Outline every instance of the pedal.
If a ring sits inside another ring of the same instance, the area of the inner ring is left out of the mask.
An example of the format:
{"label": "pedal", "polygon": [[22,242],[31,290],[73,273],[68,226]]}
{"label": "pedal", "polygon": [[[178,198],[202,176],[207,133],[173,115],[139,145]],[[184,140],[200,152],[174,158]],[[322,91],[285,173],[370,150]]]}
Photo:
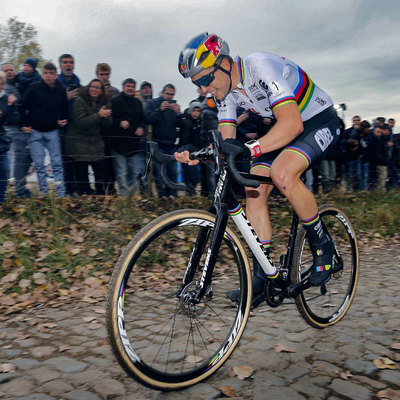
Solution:
{"label": "pedal", "polygon": [[282,304],[282,303],[286,296],[285,295],[285,290],[275,285],[273,280],[269,278],[266,284],[264,292],[265,298],[266,301],[269,306],[275,308]]}

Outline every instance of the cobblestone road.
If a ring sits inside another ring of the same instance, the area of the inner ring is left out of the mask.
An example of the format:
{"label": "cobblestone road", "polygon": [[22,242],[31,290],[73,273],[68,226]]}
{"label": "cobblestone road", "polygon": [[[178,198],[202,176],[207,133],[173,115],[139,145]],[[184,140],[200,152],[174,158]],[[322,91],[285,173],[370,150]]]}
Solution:
{"label": "cobblestone road", "polygon": [[[59,399],[79,400],[114,399],[211,399],[222,397],[220,387],[229,386],[236,397],[230,398],[259,400],[274,399],[287,400],[308,399],[374,399],[386,392],[388,400],[400,399],[400,351],[393,348],[400,343],[400,247],[386,249],[373,249],[368,253],[361,254],[361,270],[358,289],[354,302],[346,318],[336,326],[323,330],[316,330],[310,327],[300,318],[294,305],[290,304],[273,310],[265,306],[257,308],[249,320],[244,337],[231,358],[218,372],[205,382],[179,392],[163,393],[144,388],[128,377],[118,364],[111,351],[106,338],[104,303],[90,304],[82,302],[62,304],[57,307],[38,307],[17,315],[0,316],[0,363],[7,372],[0,373],[0,399],[44,400]],[[253,368],[254,372],[250,379],[240,380],[231,374],[232,367],[246,365]],[[373,361],[381,357],[396,361],[395,369],[378,369]],[[277,352],[273,349],[278,344],[290,347],[294,352]]]}

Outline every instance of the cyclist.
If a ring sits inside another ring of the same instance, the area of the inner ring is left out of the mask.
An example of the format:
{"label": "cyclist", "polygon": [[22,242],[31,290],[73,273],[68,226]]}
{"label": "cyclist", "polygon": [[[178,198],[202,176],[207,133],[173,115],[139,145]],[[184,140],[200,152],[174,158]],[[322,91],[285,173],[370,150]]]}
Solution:
{"label": "cyclist", "polygon": [[[252,157],[251,172],[260,175],[270,176],[276,186],[289,201],[306,229],[313,254],[313,264],[310,276],[310,285],[319,286],[328,281],[331,275],[334,245],[330,238],[323,231],[314,195],[308,190],[301,179],[303,172],[320,161],[339,138],[339,121],[331,99],[325,92],[320,89],[300,67],[288,59],[271,54],[259,52],[251,54],[245,58],[238,57],[234,60],[230,57],[228,44],[221,38],[214,34],[203,33],[190,40],[180,54],[178,67],[181,74],[216,99],[219,112],[219,130],[225,140],[233,141],[239,146],[243,146],[243,156]],[[268,211],[268,198],[273,188],[271,185],[260,185],[257,189],[246,188],[247,207],[246,211],[248,218],[265,248],[268,255],[272,237],[272,229]],[[264,117],[274,118],[276,122],[267,135],[259,139],[247,142],[245,146],[235,139],[237,119],[236,110],[238,106],[254,112]],[[263,301],[266,275],[254,257],[253,274],[253,308]],[[185,150],[175,154],[176,161],[192,164],[198,163],[189,159],[189,152]],[[236,302],[240,294],[239,289],[230,291],[226,295]]]}

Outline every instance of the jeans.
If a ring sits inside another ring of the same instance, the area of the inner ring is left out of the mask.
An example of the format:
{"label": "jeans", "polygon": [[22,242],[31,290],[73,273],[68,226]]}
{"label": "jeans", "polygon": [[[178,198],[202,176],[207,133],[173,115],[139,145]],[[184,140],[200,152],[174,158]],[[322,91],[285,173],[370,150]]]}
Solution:
{"label": "jeans", "polygon": [[5,193],[7,188],[8,174],[9,167],[8,163],[8,159],[7,152],[2,152],[4,153],[0,153],[0,205],[5,199]]}
{"label": "jeans", "polygon": [[331,160],[323,159],[320,164],[319,167],[319,173],[321,176],[321,181],[322,187],[324,192],[329,191],[333,189],[336,181],[336,162],[335,160]]}
{"label": "jeans", "polygon": [[369,175],[370,163],[368,162],[362,162],[359,158],[357,161],[357,174],[358,178],[359,190],[368,190]]}
{"label": "jeans", "polygon": [[121,195],[127,195],[135,191],[139,191],[140,189],[138,177],[144,173],[145,166],[143,158],[143,154],[139,151],[130,156],[126,156],[122,155],[115,151],[116,150],[111,149],[112,159],[117,180],[119,188]]}
{"label": "jeans", "polygon": [[[166,186],[163,181],[161,175],[161,171],[162,167],[160,163],[154,159],[153,162],[153,175],[159,197],[167,197],[171,195],[175,197],[178,195],[175,189],[172,189]],[[172,161],[172,162],[168,163],[166,167],[166,173],[168,178],[173,182],[177,182],[177,167],[176,162]],[[175,151],[175,146],[163,146],[159,145],[159,148],[162,153],[173,155]]]}
{"label": "jeans", "polygon": [[48,150],[51,162],[52,171],[53,171],[56,194],[60,197],[65,197],[65,189],[61,151],[58,130],[54,130],[47,132],[41,132],[34,130],[28,134],[29,138],[28,139],[29,148],[38,179],[39,190],[46,195],[48,191],[48,186],[46,177],[45,154],[45,149]]}
{"label": "jeans", "polygon": [[14,161],[11,167],[11,176],[13,176],[15,180],[15,193],[17,197],[30,197],[30,191],[26,187],[26,179],[32,161],[29,150],[28,144],[29,134],[20,131],[19,127],[14,125],[9,125],[5,127],[12,140],[12,144],[10,152],[12,152]]}
{"label": "jeans", "polygon": [[357,170],[357,160],[350,160],[352,161],[347,161],[344,166],[344,174],[346,187],[346,191],[351,192],[349,191],[353,191]]}
{"label": "jeans", "polygon": [[193,196],[197,193],[195,193],[196,186],[199,181],[199,171],[197,166],[190,166],[186,164],[182,164],[183,176],[183,180],[187,187],[186,190],[188,196]]}

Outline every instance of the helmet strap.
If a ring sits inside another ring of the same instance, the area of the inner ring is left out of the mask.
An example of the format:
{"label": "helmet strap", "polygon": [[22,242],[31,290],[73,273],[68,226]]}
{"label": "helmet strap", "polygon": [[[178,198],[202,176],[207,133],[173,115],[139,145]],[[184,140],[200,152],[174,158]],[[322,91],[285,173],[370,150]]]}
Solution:
{"label": "helmet strap", "polygon": [[228,60],[230,65],[230,69],[228,70],[225,69],[220,66],[221,65],[216,64],[213,66],[217,69],[223,72],[227,75],[228,75],[230,82],[229,90],[228,90],[227,94],[231,91],[232,87],[232,79],[231,75],[232,67],[232,59],[231,59],[227,57]]}

